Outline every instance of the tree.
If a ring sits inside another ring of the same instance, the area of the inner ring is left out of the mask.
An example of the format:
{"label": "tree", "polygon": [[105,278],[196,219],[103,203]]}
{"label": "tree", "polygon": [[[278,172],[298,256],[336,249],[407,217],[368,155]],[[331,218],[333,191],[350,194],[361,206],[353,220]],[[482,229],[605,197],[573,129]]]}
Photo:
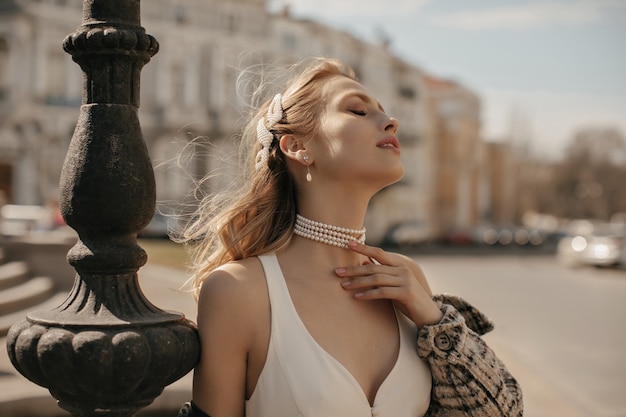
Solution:
{"label": "tree", "polygon": [[555,207],[556,215],[572,218],[594,218],[608,220],[613,213],[626,212],[626,140],[621,132],[615,129],[607,128],[589,128],[577,132],[567,148],[564,159],[556,169],[553,185],[553,191],[556,202]]}

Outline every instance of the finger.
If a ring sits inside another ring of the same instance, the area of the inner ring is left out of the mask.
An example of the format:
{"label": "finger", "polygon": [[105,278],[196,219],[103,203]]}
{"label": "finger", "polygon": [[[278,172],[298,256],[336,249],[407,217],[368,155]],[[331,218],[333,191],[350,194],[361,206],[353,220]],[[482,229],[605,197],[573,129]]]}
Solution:
{"label": "finger", "polygon": [[375,260],[381,264],[386,265],[393,265],[391,258],[384,250],[380,248],[359,243],[360,242],[352,241],[348,243],[348,248],[356,252],[366,256]]}
{"label": "finger", "polygon": [[401,277],[392,276],[384,274],[375,274],[372,275],[345,280],[341,282],[343,288],[351,290],[360,290],[365,288],[382,287],[398,287],[405,286],[406,284],[405,280]]}
{"label": "finger", "polygon": [[362,276],[367,276],[371,275],[380,274],[396,275],[396,267],[389,266],[385,265],[379,265],[368,263],[368,264],[343,267],[336,268],[335,272],[339,277],[346,278]]}
{"label": "finger", "polygon": [[373,300],[384,299],[394,301],[403,301],[406,291],[401,287],[396,287],[385,286],[381,287],[377,287],[355,292],[354,297],[361,300]]}

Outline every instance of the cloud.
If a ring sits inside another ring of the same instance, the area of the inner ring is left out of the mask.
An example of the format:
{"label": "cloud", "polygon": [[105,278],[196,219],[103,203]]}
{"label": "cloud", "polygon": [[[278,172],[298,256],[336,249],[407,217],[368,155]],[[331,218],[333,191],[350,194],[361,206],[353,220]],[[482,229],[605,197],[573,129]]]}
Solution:
{"label": "cloud", "polygon": [[269,7],[273,10],[281,9],[284,5],[289,5],[291,12],[295,15],[314,15],[328,17],[350,17],[359,16],[389,18],[405,16],[415,12],[431,1],[429,0],[395,0],[392,5],[388,2],[377,0],[272,0]]}
{"label": "cloud", "polygon": [[621,0],[583,0],[574,2],[549,2],[525,4],[506,7],[501,7],[475,11],[464,11],[431,17],[431,23],[437,26],[469,30],[484,30],[504,28],[525,28],[557,24],[580,25],[596,22],[610,17],[614,18],[617,16],[623,18],[626,14],[626,3]]}

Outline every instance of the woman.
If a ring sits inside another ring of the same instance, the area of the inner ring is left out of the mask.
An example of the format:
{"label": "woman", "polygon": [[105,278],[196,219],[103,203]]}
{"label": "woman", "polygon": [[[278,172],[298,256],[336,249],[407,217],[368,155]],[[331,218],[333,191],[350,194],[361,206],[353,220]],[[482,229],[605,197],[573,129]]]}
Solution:
{"label": "woman", "polygon": [[397,135],[398,121],[386,114],[383,108],[354,77],[354,73],[336,60],[314,60],[279,93],[264,103],[243,132],[242,143],[249,145],[249,168],[239,192],[227,200],[207,200],[185,237],[196,242],[194,283],[198,298],[198,326],[201,342],[201,357],[194,374],[193,402],[184,408],[182,415],[222,417],[295,417],[299,416],[340,417],[376,416],[405,417],[448,415],[475,416],[522,416],[521,388],[478,335],[490,329],[488,319],[456,297],[434,297],[419,266],[409,258],[366,245],[363,224],[368,204],[374,193],[402,178],[403,172]]}

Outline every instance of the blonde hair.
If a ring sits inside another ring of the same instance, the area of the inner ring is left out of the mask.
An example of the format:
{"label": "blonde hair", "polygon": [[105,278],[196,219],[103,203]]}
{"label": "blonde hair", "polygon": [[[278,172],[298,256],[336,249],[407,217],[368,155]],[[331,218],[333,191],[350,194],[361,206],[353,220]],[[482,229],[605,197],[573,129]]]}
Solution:
{"label": "blonde hair", "polygon": [[[209,195],[202,199],[191,221],[178,239],[191,245],[192,287],[196,297],[203,282],[210,273],[220,266],[229,262],[255,256],[278,249],[287,244],[292,234],[297,210],[297,190],[291,174],[288,170],[286,160],[277,142],[282,135],[291,134],[305,138],[314,134],[319,127],[319,118],[324,108],[323,83],[333,76],[343,76],[356,79],[353,70],[338,60],[325,58],[314,58],[292,66],[288,70],[295,73],[282,91],[267,92],[270,99],[264,100],[261,106],[255,111],[241,134],[241,182],[226,193]],[[256,127],[259,119],[265,116],[272,97],[277,93],[282,93],[283,118],[270,129],[274,136],[267,165],[255,170],[255,157],[261,146],[257,139]]]}

